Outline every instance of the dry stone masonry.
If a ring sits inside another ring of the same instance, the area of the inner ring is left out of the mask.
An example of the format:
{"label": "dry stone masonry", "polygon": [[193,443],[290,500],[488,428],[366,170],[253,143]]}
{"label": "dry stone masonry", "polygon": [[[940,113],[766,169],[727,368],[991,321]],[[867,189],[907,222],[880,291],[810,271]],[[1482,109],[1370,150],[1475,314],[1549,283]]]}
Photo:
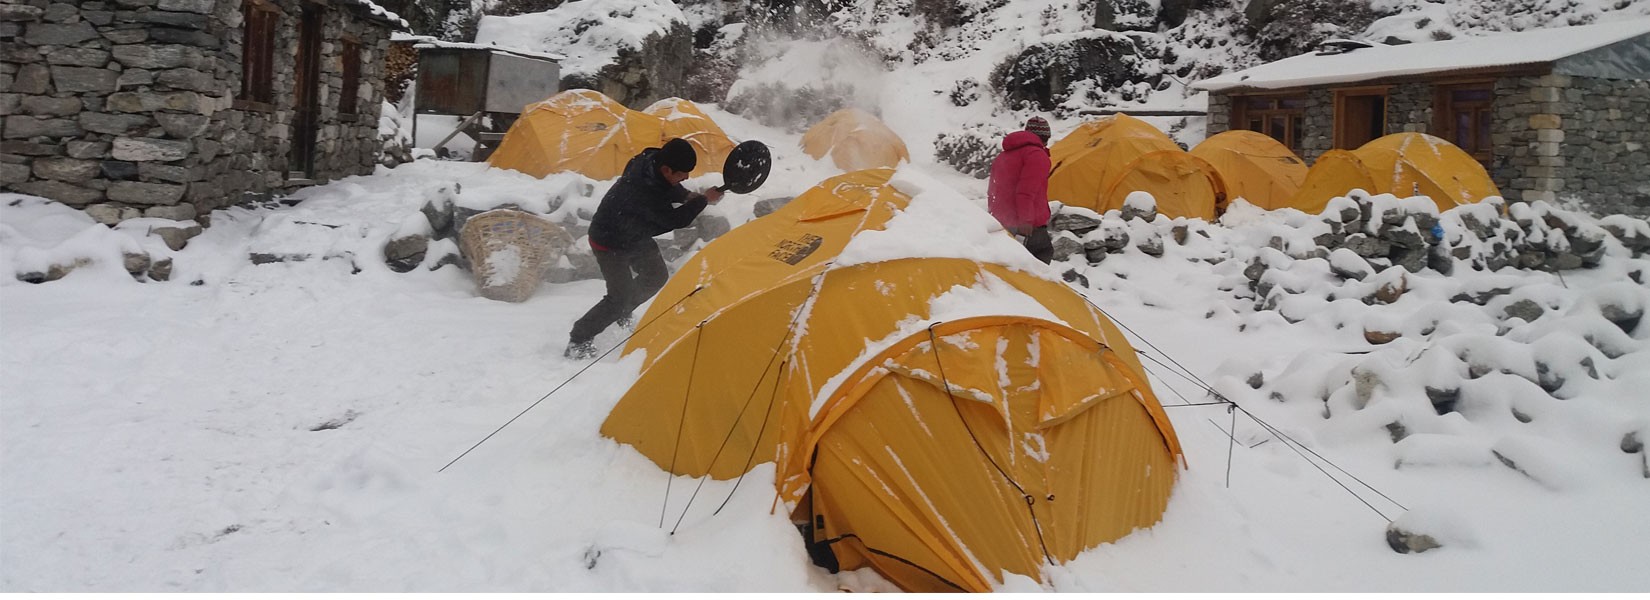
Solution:
{"label": "dry stone masonry", "polygon": [[[294,88],[301,0],[272,0],[280,12],[275,30],[272,104],[257,107],[239,101],[244,41],[242,2],[231,0],[118,0],[71,2],[56,0],[9,0],[0,10],[0,115],[0,181],[4,190],[47,197],[81,209],[109,225],[141,217],[191,221],[251,195],[266,196],[302,183],[370,173],[376,161],[378,120],[383,92],[382,61],[391,21],[352,0],[334,0],[323,9],[314,168],[307,176],[290,177],[288,156],[295,140]],[[344,62],[352,58],[359,61],[359,86],[354,107],[341,107]],[[360,57],[343,57],[345,38],[358,42]]]}
{"label": "dry stone masonry", "polygon": [[[1650,216],[1650,119],[1650,81],[1597,78],[1556,74],[1537,76],[1504,76],[1495,79],[1491,139],[1495,154],[1487,170],[1507,201],[1515,202],[1581,200],[1593,213]],[[1433,105],[1439,86],[1424,81],[1388,85],[1384,134],[1434,131]],[[1334,90],[1320,88],[1304,91],[1307,101],[1303,114],[1302,158],[1310,162],[1334,147]],[[1220,92],[1210,93],[1208,135],[1232,129],[1233,96]]]}

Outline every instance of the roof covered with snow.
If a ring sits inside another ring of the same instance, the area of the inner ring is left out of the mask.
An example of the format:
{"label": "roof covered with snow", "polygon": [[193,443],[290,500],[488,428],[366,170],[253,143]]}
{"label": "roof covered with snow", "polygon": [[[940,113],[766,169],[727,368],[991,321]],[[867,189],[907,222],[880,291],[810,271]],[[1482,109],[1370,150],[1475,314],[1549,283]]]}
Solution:
{"label": "roof covered with snow", "polygon": [[357,6],[361,8],[368,16],[387,23],[393,26],[397,26],[402,29],[406,29],[410,28],[409,24],[397,14],[386,9],[371,0],[345,0],[345,4]]}
{"label": "roof covered with snow", "polygon": [[1535,30],[1445,41],[1389,46],[1377,45],[1338,54],[1305,54],[1200,81],[1191,87],[1213,91],[1247,88],[1256,89],[1276,89],[1366,81],[1390,77],[1466,70],[1513,67],[1551,63],[1636,38],[1650,38],[1650,19],[1632,19],[1600,24]]}
{"label": "roof covered with snow", "polygon": [[564,60],[564,55],[544,52],[538,52],[486,43],[475,43],[444,41],[432,36],[423,36],[400,33],[396,33],[391,36],[391,42],[413,42],[415,48],[445,48],[452,49],[485,50],[515,55],[528,58],[556,61]]}

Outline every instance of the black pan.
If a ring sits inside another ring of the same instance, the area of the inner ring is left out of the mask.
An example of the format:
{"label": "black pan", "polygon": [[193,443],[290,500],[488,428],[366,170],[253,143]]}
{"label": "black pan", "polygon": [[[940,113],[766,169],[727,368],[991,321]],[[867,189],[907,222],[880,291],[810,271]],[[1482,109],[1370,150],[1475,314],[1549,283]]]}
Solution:
{"label": "black pan", "polygon": [[770,173],[772,161],[768,147],[756,140],[749,140],[738,144],[725,161],[723,170],[724,184],[718,187],[723,190],[735,193],[744,194],[754,191],[764,183]]}

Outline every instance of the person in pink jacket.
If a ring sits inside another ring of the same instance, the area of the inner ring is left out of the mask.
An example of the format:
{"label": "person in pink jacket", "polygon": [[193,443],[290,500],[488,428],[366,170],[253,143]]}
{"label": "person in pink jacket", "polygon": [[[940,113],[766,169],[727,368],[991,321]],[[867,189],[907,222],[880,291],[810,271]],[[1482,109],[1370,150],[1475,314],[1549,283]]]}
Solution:
{"label": "person in pink jacket", "polygon": [[1011,133],[1002,141],[1003,151],[991,164],[988,188],[988,207],[991,214],[1037,258],[1045,263],[1051,262],[1053,251],[1048,225],[1050,214],[1047,193],[1051,164],[1047,143],[1050,136],[1049,123],[1041,117],[1033,116],[1026,122],[1024,130]]}

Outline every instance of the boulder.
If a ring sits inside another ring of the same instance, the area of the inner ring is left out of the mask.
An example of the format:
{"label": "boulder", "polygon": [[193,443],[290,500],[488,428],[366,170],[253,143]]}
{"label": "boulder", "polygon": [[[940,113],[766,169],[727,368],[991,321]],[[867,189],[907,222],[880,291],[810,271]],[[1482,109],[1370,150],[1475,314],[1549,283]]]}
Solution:
{"label": "boulder", "polygon": [[1393,304],[1408,291],[1408,284],[1407,277],[1401,275],[1396,278],[1382,283],[1365,301],[1370,304]]}
{"label": "boulder", "polygon": [[[1157,35],[1122,35],[1107,31],[1094,31],[1032,44],[994,69],[990,79],[993,87],[1005,96],[1010,104],[1029,103],[1044,111],[1051,111],[1071,98],[1075,89],[1117,90],[1127,92],[1141,82],[1154,89],[1164,76],[1156,67],[1165,54],[1165,42]],[[1148,19],[1142,26],[1151,27]]]}
{"label": "boulder", "polygon": [[1366,329],[1364,332],[1364,337],[1369,344],[1376,345],[1380,345],[1389,343],[1403,336],[1400,332],[1392,332]]}
{"label": "boulder", "polygon": [[172,274],[173,266],[173,258],[164,258],[158,261],[154,261],[147,274],[149,278],[154,281],[169,281]]}
{"label": "boulder", "polygon": [[1429,535],[1412,531],[1399,527],[1395,522],[1387,526],[1386,539],[1389,547],[1399,554],[1420,553],[1442,547],[1438,540]]}
{"label": "boulder", "polygon": [[187,244],[188,240],[202,233],[202,228],[197,225],[182,227],[157,227],[150,230],[150,234],[160,237],[169,248],[174,251],[182,250]]}
{"label": "boulder", "polygon": [[423,263],[429,244],[430,239],[426,235],[416,234],[390,240],[386,245],[384,249],[385,262],[392,271],[399,273],[409,272]]}
{"label": "boulder", "polygon": [[1502,320],[1508,320],[1518,318],[1532,323],[1541,317],[1546,311],[1545,307],[1530,299],[1521,299],[1504,308],[1502,312]]}
{"label": "boulder", "polygon": [[1600,306],[1600,315],[1616,325],[1629,335],[1633,333],[1641,321],[1645,311],[1638,307],[1625,307],[1621,305],[1612,303],[1605,303]]}

